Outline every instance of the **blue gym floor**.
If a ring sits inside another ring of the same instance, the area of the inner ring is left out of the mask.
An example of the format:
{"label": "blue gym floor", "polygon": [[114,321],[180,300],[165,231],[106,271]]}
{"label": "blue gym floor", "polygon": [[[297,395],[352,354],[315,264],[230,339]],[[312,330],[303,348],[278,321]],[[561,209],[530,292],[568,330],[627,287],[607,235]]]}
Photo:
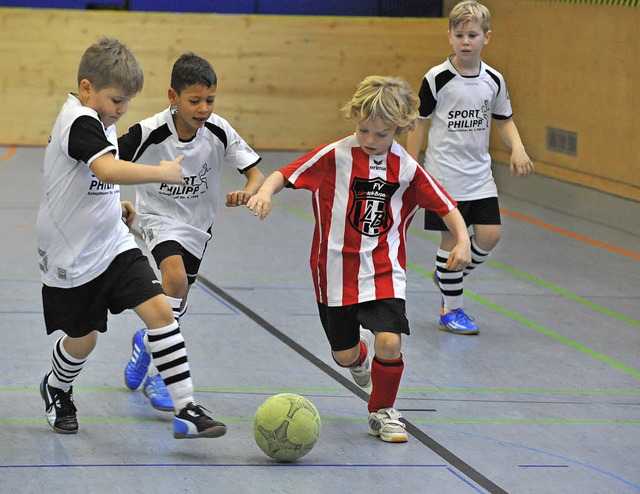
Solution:
{"label": "blue gym floor", "polygon": [[[407,308],[413,334],[404,339],[405,370],[396,406],[405,416],[410,437],[407,444],[387,444],[367,434],[366,393],[352,382],[348,372],[335,366],[318,319],[308,263],[313,220],[308,192],[283,190],[268,219],[260,223],[244,208],[220,208],[199,280],[190,293],[190,309],[182,325],[199,402],[229,426],[227,435],[219,439],[174,440],[170,413],[153,411],[140,390],[132,392],[123,386],[123,368],[129,358],[131,335],[141,324],[132,312],[110,317],[110,325],[74,386],[80,426],[78,435],[58,435],[47,425],[38,385],[49,365],[54,336],[47,337],[43,327],[34,225],[40,197],[43,148],[0,148],[0,216],[2,220],[0,324],[0,492],[5,493],[305,493],[489,493],[640,493],[640,204],[536,175],[525,180],[510,176],[504,165],[495,165],[503,217],[503,236],[491,258],[467,279],[465,307],[480,327],[480,336],[460,336],[438,331],[439,294],[429,278],[439,237],[421,229],[422,213],[416,215],[409,237]],[[281,391],[304,395],[316,405],[322,417],[321,435],[314,449],[297,463],[280,465],[263,454],[253,441],[253,415],[264,399]],[[302,153],[263,152],[265,175]],[[226,170],[222,186],[224,192],[241,187],[243,178],[234,170]],[[123,187],[123,198],[133,198],[133,188]]]}

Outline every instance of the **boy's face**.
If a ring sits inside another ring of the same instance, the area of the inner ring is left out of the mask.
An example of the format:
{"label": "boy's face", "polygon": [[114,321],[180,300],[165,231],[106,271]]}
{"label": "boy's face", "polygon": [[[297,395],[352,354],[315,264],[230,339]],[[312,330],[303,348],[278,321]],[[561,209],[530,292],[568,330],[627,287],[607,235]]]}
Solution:
{"label": "boy's face", "polygon": [[97,113],[105,128],[117,123],[122,116],[127,112],[129,103],[134,95],[128,94],[118,87],[108,87],[98,90],[89,81],[85,79],[80,82],[80,98],[84,106],[94,109]]}
{"label": "boy's face", "polygon": [[169,88],[168,95],[170,104],[175,107],[174,121],[180,138],[189,138],[193,137],[198,129],[202,127],[213,112],[217,90],[216,86],[208,87],[196,85],[186,87],[179,95],[173,88]]}
{"label": "boy's face", "polygon": [[367,155],[378,155],[387,153],[394,139],[397,128],[394,124],[384,121],[378,117],[365,120],[358,120],[356,123],[356,138],[359,145]]}
{"label": "boy's face", "polygon": [[462,62],[477,62],[480,58],[483,46],[489,42],[491,35],[490,29],[485,33],[482,28],[481,24],[476,21],[467,21],[467,22],[456,25],[452,30],[448,31],[449,40],[454,50],[456,57]]}

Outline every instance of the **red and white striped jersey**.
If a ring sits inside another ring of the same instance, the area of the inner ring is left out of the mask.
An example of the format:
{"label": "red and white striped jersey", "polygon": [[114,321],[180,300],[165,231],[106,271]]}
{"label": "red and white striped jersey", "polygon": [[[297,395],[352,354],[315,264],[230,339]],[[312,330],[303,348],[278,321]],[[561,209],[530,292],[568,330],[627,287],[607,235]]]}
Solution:
{"label": "red and white striped jersey", "polygon": [[405,299],[406,277],[406,234],[410,223],[419,208],[426,208],[443,216],[456,207],[456,203],[438,183],[395,141],[386,155],[367,155],[358,144],[354,134],[331,144],[319,147],[279,170],[288,182],[289,187],[311,190],[313,209],[316,221],[311,251],[310,263],[318,301],[329,306],[344,306],[378,299],[395,298]]}

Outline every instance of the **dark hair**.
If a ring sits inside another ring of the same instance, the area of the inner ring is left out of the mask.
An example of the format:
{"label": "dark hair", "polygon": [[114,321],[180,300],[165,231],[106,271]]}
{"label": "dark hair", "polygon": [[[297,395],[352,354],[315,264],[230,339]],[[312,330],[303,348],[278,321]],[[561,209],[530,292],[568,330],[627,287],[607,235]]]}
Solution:
{"label": "dark hair", "polygon": [[203,58],[198,56],[191,52],[180,56],[173,66],[171,77],[171,87],[179,94],[189,86],[198,85],[209,88],[217,86],[217,76],[211,64]]}
{"label": "dark hair", "polygon": [[87,48],[80,61],[77,78],[79,84],[84,79],[88,79],[97,90],[101,90],[107,87],[117,87],[132,95],[138,94],[142,90],[144,79],[143,72],[135,57],[126,45],[113,38],[102,37],[98,42]]}

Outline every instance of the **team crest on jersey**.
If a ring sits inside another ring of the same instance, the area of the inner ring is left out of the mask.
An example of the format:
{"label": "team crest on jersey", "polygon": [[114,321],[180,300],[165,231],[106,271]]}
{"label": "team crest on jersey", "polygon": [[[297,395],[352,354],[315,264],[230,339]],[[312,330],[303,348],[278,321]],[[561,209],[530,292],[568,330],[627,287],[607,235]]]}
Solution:
{"label": "team crest on jersey", "polygon": [[378,177],[371,179],[367,179],[355,178],[351,185],[351,190],[353,194],[353,201],[348,216],[349,222],[357,231],[366,236],[375,237],[385,233],[391,227],[390,203],[391,197],[399,187],[398,183],[389,182]]}

